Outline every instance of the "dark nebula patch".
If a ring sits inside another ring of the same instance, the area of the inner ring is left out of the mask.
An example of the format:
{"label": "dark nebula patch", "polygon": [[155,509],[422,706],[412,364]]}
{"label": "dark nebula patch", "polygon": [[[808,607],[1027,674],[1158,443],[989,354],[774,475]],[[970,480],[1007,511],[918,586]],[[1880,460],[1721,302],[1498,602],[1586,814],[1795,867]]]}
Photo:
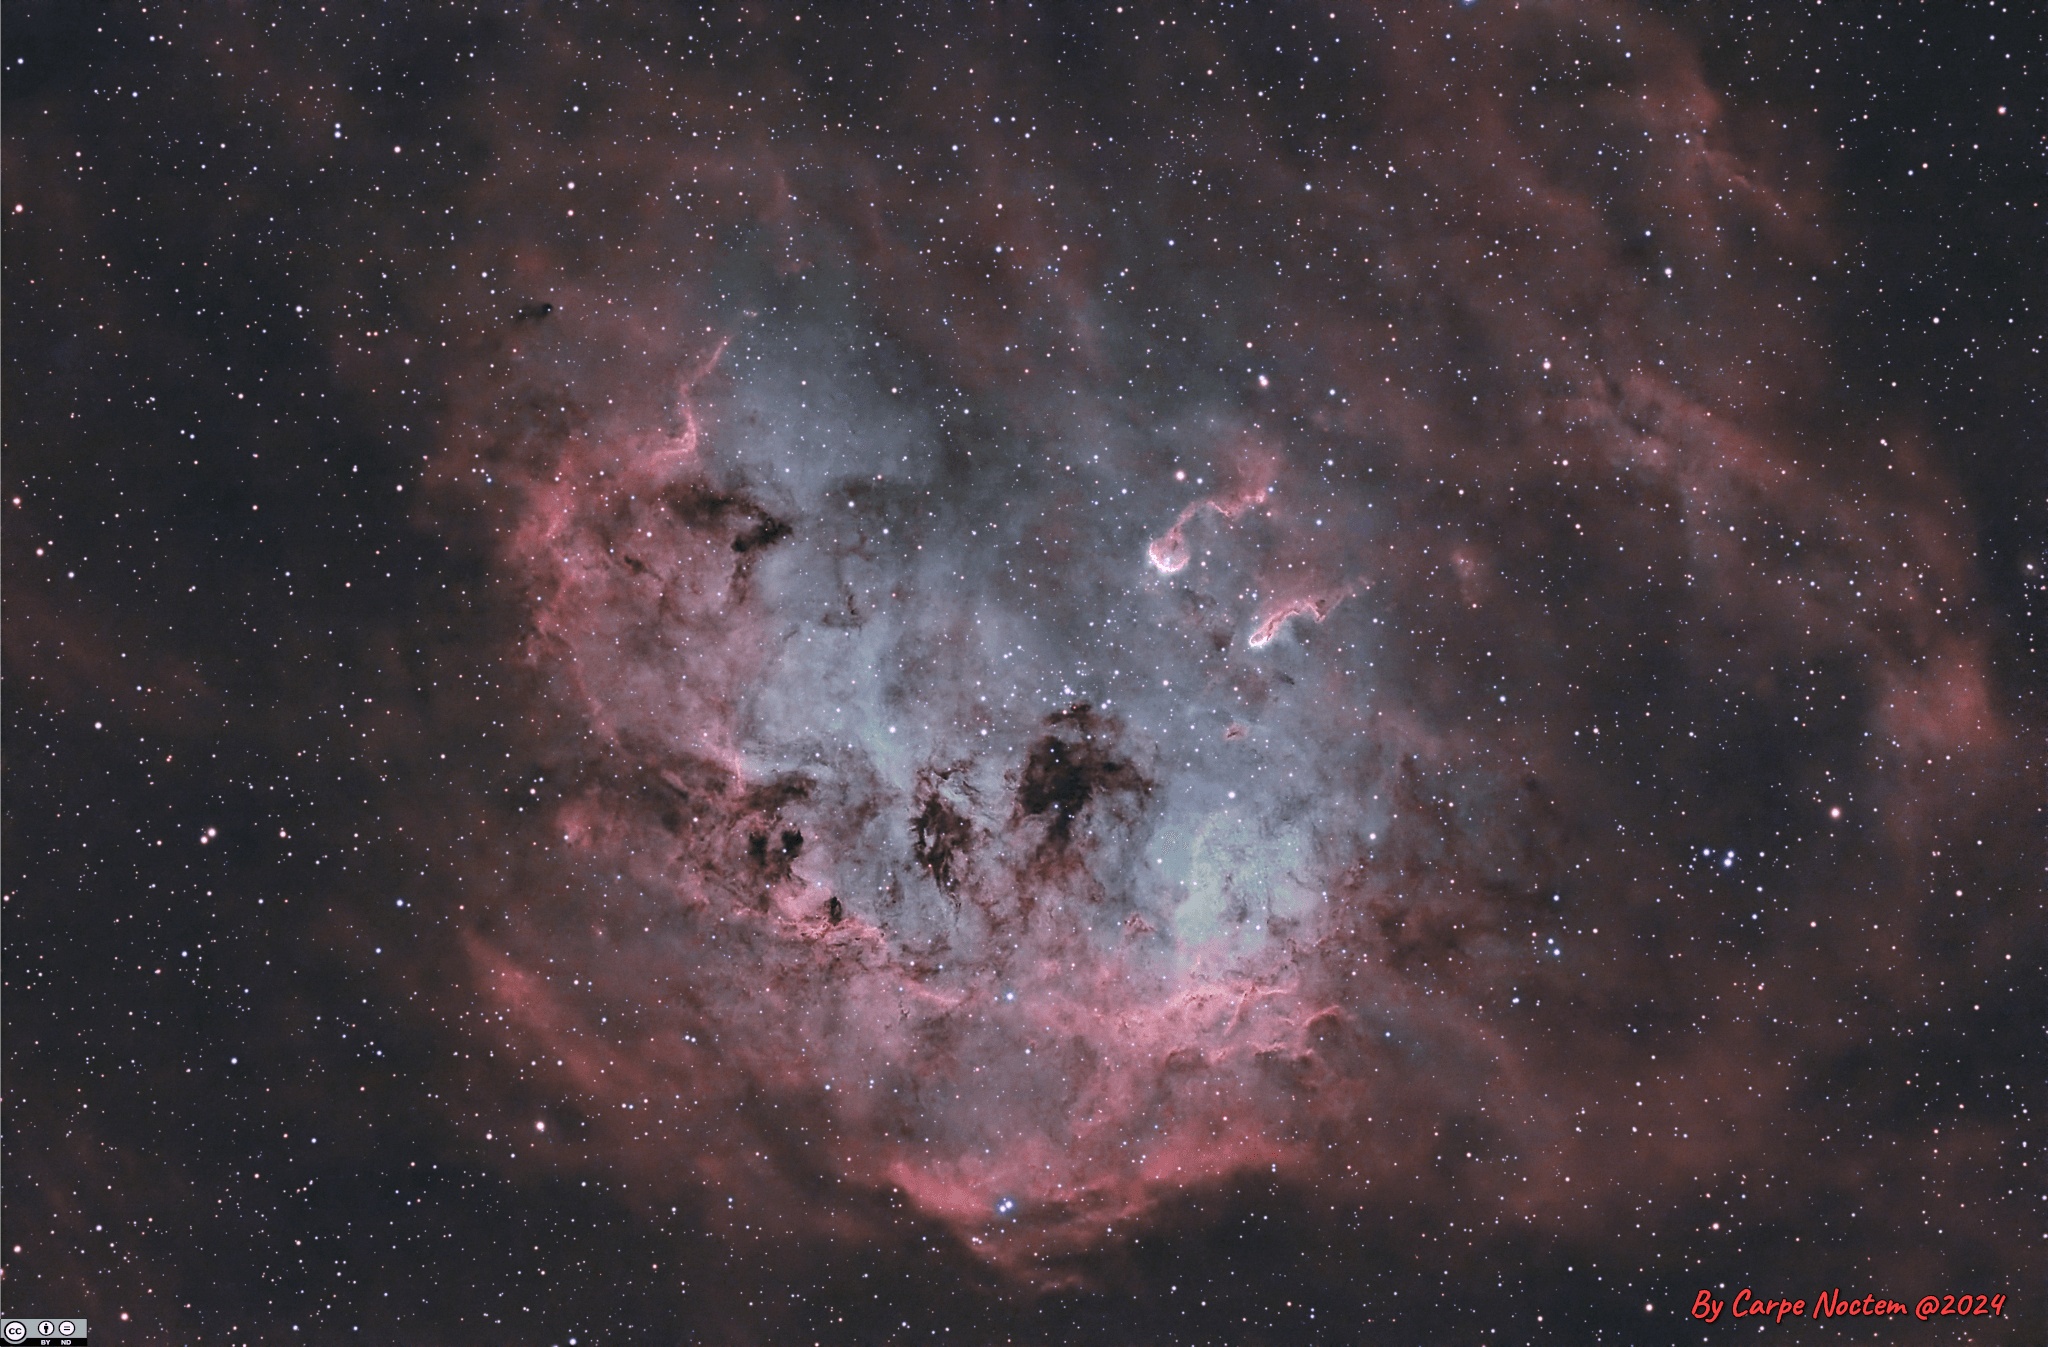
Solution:
{"label": "dark nebula patch", "polygon": [[768,829],[751,832],[748,838],[748,853],[765,887],[789,879],[792,864],[801,849],[803,835],[797,829]]}
{"label": "dark nebula patch", "polygon": [[1073,827],[1095,800],[1102,799],[1106,811],[1117,807],[1112,797],[1125,794],[1141,802],[1152,786],[1134,766],[1115,755],[1116,725],[1096,715],[1084,702],[1048,716],[1045,723],[1055,730],[1033,742],[1019,776],[1016,791],[1017,808],[1023,817],[1046,819],[1048,840],[1061,846],[1071,840]]}
{"label": "dark nebula patch", "polygon": [[973,845],[973,830],[970,821],[935,789],[924,797],[921,810],[911,823],[914,835],[913,856],[940,886],[950,889],[956,884],[956,865],[963,865]]}
{"label": "dark nebula patch", "polygon": [[737,553],[747,553],[773,544],[791,535],[791,526],[783,521],[764,516],[751,527],[735,536],[731,548]]}

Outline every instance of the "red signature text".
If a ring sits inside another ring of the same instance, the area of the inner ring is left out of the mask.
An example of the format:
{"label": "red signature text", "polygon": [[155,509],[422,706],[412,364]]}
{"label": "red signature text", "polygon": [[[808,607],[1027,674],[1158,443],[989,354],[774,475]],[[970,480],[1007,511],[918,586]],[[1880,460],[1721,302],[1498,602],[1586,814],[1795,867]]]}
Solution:
{"label": "red signature text", "polygon": [[1717,1321],[1725,1311],[1731,1319],[1748,1320],[1761,1318],[1779,1322],[1788,1317],[1830,1318],[1840,1316],[1883,1317],[1911,1314],[1922,1320],[1936,1317],[2002,1315],[2006,1296],[1956,1295],[1922,1297],[1912,1306],[1873,1293],[1859,1299],[1843,1297],[1839,1287],[1824,1291],[1812,1300],[1764,1298],[1745,1287],[1726,1302],[1714,1298],[1710,1290],[1700,1289],[1691,1308],[1691,1317],[1708,1323]]}

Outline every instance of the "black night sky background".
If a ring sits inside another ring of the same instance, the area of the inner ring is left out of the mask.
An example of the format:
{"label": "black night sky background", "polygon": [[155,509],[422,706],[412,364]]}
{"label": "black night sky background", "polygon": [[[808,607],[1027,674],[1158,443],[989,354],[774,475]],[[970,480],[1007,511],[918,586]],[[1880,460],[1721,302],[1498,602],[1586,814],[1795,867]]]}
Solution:
{"label": "black night sky background", "polygon": [[[2047,49],[2027,5],[1697,3],[97,6],[11,1],[2,12],[4,339],[4,946],[4,1310],[86,1316],[98,1341],[148,1343],[1573,1343],[2042,1341],[2048,939]],[[1859,1312],[1946,1294],[2004,1298],[1967,1321]],[[1783,1324],[1692,1312],[1742,1292],[1804,1304]]]}

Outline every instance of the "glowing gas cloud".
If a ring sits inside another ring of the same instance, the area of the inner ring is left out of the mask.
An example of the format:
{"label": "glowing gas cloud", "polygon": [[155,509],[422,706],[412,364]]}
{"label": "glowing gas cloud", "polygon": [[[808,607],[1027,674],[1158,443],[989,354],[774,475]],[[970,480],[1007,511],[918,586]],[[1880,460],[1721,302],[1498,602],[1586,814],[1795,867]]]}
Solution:
{"label": "glowing gas cloud", "polygon": [[[903,36],[884,106],[853,116],[815,49],[677,83],[595,53],[555,77],[563,89],[602,73],[632,138],[578,138],[574,193],[556,183],[563,154],[498,91],[499,171],[460,209],[516,223],[445,282],[447,304],[542,303],[466,352],[435,499],[493,520],[492,564],[523,610],[530,786],[468,944],[470,977],[507,1042],[581,1109],[581,1146],[652,1194],[717,1193],[716,1219],[816,1234],[861,1229],[859,1194],[894,1193],[1002,1276],[1053,1282],[1187,1193],[1255,1172],[1360,1203],[1392,1185],[1441,1201],[1483,1157],[1503,1220],[1598,1224],[1661,1186],[1764,1161],[1763,1125],[1796,1069],[1760,1041],[1819,991],[1754,973],[1751,952],[1708,933],[1766,900],[1787,929],[1819,930],[1852,871],[1873,908],[1906,912],[1919,900],[1886,860],[1941,810],[1898,771],[1933,747],[1997,740],[1980,639],[1941,608],[1965,563],[1897,466],[1917,462],[1911,434],[1805,412],[1829,376],[1806,278],[1835,263],[1820,201],[1767,140],[1737,138],[1686,46],[1640,15],[1525,5],[1420,17],[1361,9],[1314,21],[1270,60],[1219,27],[1167,46],[1104,47],[1101,90],[1063,73],[1050,37]],[[1619,1006],[1719,1025],[1650,1049]],[[1836,843],[1841,801],[1864,811],[1861,858]]]}

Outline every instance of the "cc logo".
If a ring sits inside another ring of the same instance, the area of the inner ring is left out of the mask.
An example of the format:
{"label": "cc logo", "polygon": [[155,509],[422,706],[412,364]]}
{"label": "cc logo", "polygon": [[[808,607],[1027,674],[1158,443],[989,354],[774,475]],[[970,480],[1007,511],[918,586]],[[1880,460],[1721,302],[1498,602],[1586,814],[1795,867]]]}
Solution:
{"label": "cc logo", "polygon": [[0,1336],[4,1336],[5,1340],[10,1343],[17,1343],[23,1341],[27,1335],[27,1326],[22,1322],[15,1319],[5,1322],[4,1329],[0,1329]]}

